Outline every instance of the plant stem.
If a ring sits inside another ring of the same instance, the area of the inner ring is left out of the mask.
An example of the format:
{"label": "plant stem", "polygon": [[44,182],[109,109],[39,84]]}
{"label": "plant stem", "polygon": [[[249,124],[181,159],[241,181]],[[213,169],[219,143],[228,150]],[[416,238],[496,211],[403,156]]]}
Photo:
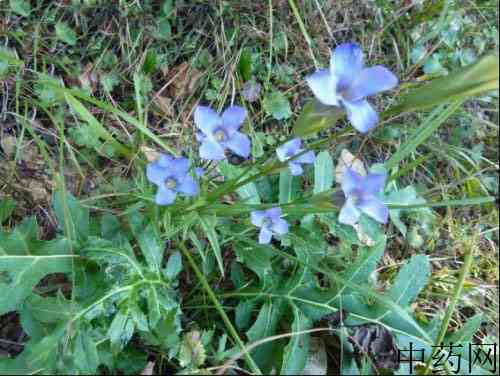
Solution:
{"label": "plant stem", "polygon": [[233,337],[236,342],[245,354],[245,357],[254,373],[261,375],[262,373],[257,365],[251,356],[248,352],[244,344],[223,308],[220,303],[219,303],[215,294],[211,288],[208,282],[197,266],[194,260],[189,251],[184,244],[180,241],[179,246],[184,255],[187,259],[190,265],[194,272],[206,291],[209,297],[212,301],[225,324],[228,330]]}
{"label": "plant stem", "polygon": [[319,66],[313,52],[311,39],[309,35],[306,30],[305,26],[301,18],[297,7],[294,0],[288,0],[289,4],[292,9],[292,11],[298,23],[305,40],[308,46],[310,54],[316,68],[320,67]]}
{"label": "plant stem", "polygon": [[[464,283],[472,264],[474,252],[474,242],[470,240],[467,248],[467,253],[465,257],[464,263],[460,271],[460,274],[457,282],[455,286],[451,303],[449,305],[441,326],[439,334],[437,337],[435,344],[437,346],[443,342],[445,336],[454,311],[458,302],[460,298]],[[438,350],[438,347],[434,347],[433,351],[431,355],[427,360],[423,374],[428,374],[431,363],[433,358],[435,354]]]}

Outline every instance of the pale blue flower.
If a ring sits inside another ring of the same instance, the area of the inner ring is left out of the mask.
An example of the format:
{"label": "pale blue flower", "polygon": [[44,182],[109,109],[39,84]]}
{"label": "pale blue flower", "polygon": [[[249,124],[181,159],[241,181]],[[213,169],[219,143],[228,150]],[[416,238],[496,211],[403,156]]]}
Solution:
{"label": "pale blue flower", "polygon": [[318,100],[325,105],[340,106],[345,108],[348,117],[354,128],[363,133],[367,132],[377,124],[379,118],[377,113],[366,99],[368,97],[383,91],[389,90],[398,85],[398,78],[382,65],[364,68],[364,60],[362,51],[357,43],[342,43],[331,54],[330,69],[322,69],[306,77],[306,81]]}
{"label": "pale blue flower", "polygon": [[262,211],[257,210],[251,212],[251,221],[255,226],[260,227],[259,240],[259,244],[269,244],[273,235],[283,235],[289,232],[288,225],[287,221],[281,218],[282,212],[281,208],[277,207]]}
{"label": "pale blue flower", "polygon": [[350,168],[347,168],[343,174],[342,187],[346,200],[339,214],[339,222],[348,225],[353,225],[357,223],[360,217],[362,212],[379,222],[386,224],[390,212],[383,202],[378,196],[382,193],[385,185],[386,178],[386,174],[382,173],[370,173],[363,177]]}
{"label": "pale blue flower", "polygon": [[[302,145],[302,141],[298,138],[294,138],[276,149],[276,151],[278,158],[281,162],[285,162],[299,153],[303,152]],[[299,156],[288,163],[289,168],[292,175],[295,176],[301,175],[303,172],[302,164],[309,164],[314,163],[315,159],[315,155],[313,151],[308,151]]]}
{"label": "pale blue flower", "polygon": [[215,161],[225,159],[225,149],[229,149],[234,153],[246,159],[250,155],[251,145],[249,138],[238,130],[246,117],[247,113],[245,109],[239,106],[232,106],[227,108],[220,116],[208,106],[197,106],[194,113],[194,121],[197,127],[201,132],[197,133],[197,138],[201,144],[199,153],[201,158]]}
{"label": "pale blue flower", "polygon": [[175,200],[177,193],[181,193],[190,197],[198,194],[198,184],[189,173],[189,160],[183,157],[175,158],[169,155],[161,154],[159,158],[154,162],[147,164],[146,173],[148,180],[158,186],[158,189],[155,198],[155,202],[159,205],[167,205],[172,204]]}

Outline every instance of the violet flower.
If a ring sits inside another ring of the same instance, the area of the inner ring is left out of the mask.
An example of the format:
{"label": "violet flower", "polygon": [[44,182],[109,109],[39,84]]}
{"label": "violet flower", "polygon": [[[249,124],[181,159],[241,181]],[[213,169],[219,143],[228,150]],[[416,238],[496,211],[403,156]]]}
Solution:
{"label": "violet flower", "polygon": [[364,60],[362,51],[357,43],[342,43],[331,54],[330,69],[322,69],[306,77],[306,81],[318,100],[325,105],[338,106],[344,107],[347,112],[347,116],[354,128],[363,133],[367,132],[377,124],[379,118],[377,113],[366,99],[368,97],[383,91],[389,90],[398,85],[398,78],[386,68],[380,65],[367,68],[364,68]]}
{"label": "violet flower", "polygon": [[259,240],[259,244],[269,244],[273,235],[283,235],[288,233],[288,225],[287,221],[281,218],[282,212],[281,208],[277,207],[262,211],[257,210],[251,212],[251,221],[255,226],[260,227]]}
{"label": "violet flower", "polygon": [[[278,158],[283,163],[303,151],[302,146],[302,141],[298,138],[294,138],[276,149],[276,151]],[[314,163],[315,159],[315,155],[313,151],[309,151],[304,153],[298,157],[288,162],[288,164],[290,171],[293,176],[297,176],[303,174],[303,164],[309,164]]]}
{"label": "violet flower", "polygon": [[197,132],[197,139],[201,142],[200,151],[200,157],[204,159],[216,161],[221,160],[225,158],[225,149],[229,149],[234,153],[246,159],[250,155],[251,145],[249,137],[238,131],[247,114],[246,110],[239,106],[232,106],[227,108],[220,116],[208,106],[197,106],[194,113],[194,121],[197,127],[201,132]]}
{"label": "violet flower", "polygon": [[175,200],[177,193],[181,193],[190,197],[198,194],[198,184],[189,173],[189,160],[183,157],[175,158],[169,155],[161,154],[158,160],[147,165],[146,171],[147,179],[159,187],[155,197],[155,202],[159,205],[171,205]]}
{"label": "violet flower", "polygon": [[388,221],[389,211],[383,202],[378,198],[378,194],[382,193],[385,185],[386,178],[386,174],[380,173],[370,173],[363,177],[350,168],[347,168],[344,173],[342,183],[342,187],[346,200],[339,214],[339,222],[344,224],[351,225],[356,224],[360,217],[362,212],[373,218],[377,221],[385,224]]}

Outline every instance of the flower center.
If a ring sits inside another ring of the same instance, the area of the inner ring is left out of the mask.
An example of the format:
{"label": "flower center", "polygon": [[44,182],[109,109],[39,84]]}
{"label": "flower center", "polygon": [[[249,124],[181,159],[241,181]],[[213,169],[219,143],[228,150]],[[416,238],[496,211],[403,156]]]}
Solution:
{"label": "flower center", "polygon": [[360,200],[360,196],[358,192],[352,192],[349,197],[354,205],[356,205],[358,204]]}
{"label": "flower center", "polygon": [[271,226],[272,224],[272,220],[269,218],[264,218],[262,222],[262,227],[266,228]]}
{"label": "flower center", "polygon": [[177,181],[175,179],[171,178],[167,178],[165,181],[165,186],[167,189],[171,189],[171,190],[176,188],[177,186]]}
{"label": "flower center", "polygon": [[225,132],[223,130],[219,129],[214,132],[214,136],[215,140],[221,142],[219,141],[224,141],[226,138],[227,137]]}

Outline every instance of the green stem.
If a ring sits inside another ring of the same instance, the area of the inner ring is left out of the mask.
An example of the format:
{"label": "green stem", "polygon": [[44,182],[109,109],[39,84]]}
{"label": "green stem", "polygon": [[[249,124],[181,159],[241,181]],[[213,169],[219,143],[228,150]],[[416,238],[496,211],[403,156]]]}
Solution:
{"label": "green stem", "polygon": [[314,55],[312,47],[312,42],[310,37],[306,30],[305,26],[301,18],[297,7],[294,0],[288,0],[289,4],[296,19],[298,23],[305,40],[308,46],[310,54],[316,68],[320,67],[319,66],[317,61]]}
{"label": "green stem", "polygon": [[261,375],[262,373],[257,365],[251,356],[248,352],[244,344],[223,308],[219,302],[215,294],[211,288],[208,282],[197,266],[194,260],[189,251],[184,244],[180,241],[179,246],[184,255],[187,259],[191,267],[195,273],[200,282],[201,282],[209,297],[212,301],[225,324],[228,330],[238,345],[245,353],[245,357],[254,373]]}
{"label": "green stem", "polygon": [[[468,274],[471,267],[473,261],[474,249],[473,243],[474,242],[470,241],[467,253],[465,257],[464,263],[460,271],[460,274],[457,282],[455,286],[451,303],[448,307],[446,314],[441,325],[440,331],[435,344],[437,346],[443,342],[445,336],[454,311],[459,300],[461,295],[465,280]],[[439,348],[435,346],[431,355],[427,360],[423,374],[428,374],[431,363],[435,355]]]}

